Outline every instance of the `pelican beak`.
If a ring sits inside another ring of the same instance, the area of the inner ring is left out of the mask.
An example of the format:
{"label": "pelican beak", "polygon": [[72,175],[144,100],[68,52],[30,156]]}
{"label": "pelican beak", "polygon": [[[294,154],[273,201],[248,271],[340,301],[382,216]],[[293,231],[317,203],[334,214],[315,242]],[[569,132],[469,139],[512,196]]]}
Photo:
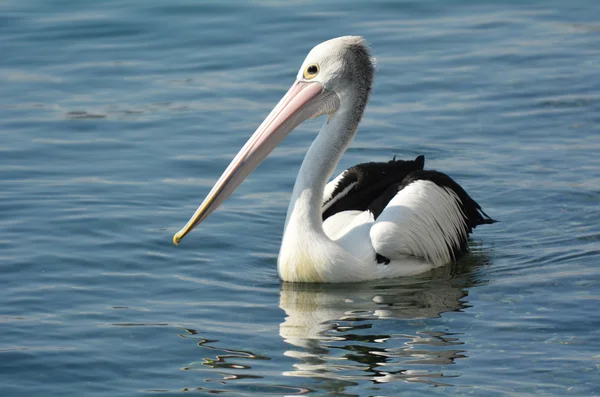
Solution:
{"label": "pelican beak", "polygon": [[336,108],[339,100],[336,94],[332,91],[325,90],[323,86],[317,82],[296,81],[258,128],[235,157],[221,176],[208,195],[184,227],[174,235],[173,241],[176,246],[183,237],[204,220],[228,198],[243,181],[292,130],[308,118],[314,117]]}

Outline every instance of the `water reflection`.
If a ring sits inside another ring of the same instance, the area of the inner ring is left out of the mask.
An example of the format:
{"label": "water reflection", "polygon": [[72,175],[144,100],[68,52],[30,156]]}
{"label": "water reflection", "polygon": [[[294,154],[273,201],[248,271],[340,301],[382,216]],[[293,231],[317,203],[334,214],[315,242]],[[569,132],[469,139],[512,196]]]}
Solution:
{"label": "water reflection", "polygon": [[280,335],[290,346],[284,354],[297,360],[291,369],[284,371],[284,375],[311,378],[320,382],[319,388],[338,391],[368,381],[379,384],[398,380],[446,385],[451,377],[460,375],[443,368],[458,359],[465,358],[466,354],[460,334],[446,329],[442,331],[434,329],[438,324],[425,320],[438,317],[443,313],[463,310],[466,306],[467,288],[478,282],[469,271],[485,262],[482,257],[471,257],[454,266],[448,266],[418,277],[380,281],[363,284],[329,285],[282,283],[279,306],[286,312],[286,317],[280,326]]}
{"label": "water reflection", "polygon": [[201,360],[189,362],[179,369],[198,375],[204,385],[188,386],[181,390],[213,394],[230,393],[241,396],[250,395],[298,395],[315,392],[332,396],[357,396],[352,389],[370,388],[377,389],[391,382],[422,382],[437,386],[452,384],[452,378],[461,375],[449,365],[467,356],[463,340],[465,335],[451,330],[452,321],[436,320],[443,313],[462,310],[469,307],[466,299],[468,288],[486,282],[478,279],[476,269],[486,263],[485,257],[472,255],[455,265],[446,267],[415,277],[355,284],[335,285],[281,283],[279,305],[285,312],[285,317],[279,325],[279,334],[286,343],[283,351],[263,349],[261,355],[253,351],[224,347],[218,339],[207,339],[194,329],[186,329],[179,336],[192,342],[202,350]]}
{"label": "water reflection", "polygon": [[[198,340],[197,345],[209,350],[226,353],[224,354],[217,354],[214,359],[212,358],[204,358],[203,361],[198,363],[194,362],[189,366],[181,368],[183,370],[189,370],[193,367],[199,365],[207,366],[214,369],[248,369],[252,368],[250,365],[246,365],[233,362],[239,359],[262,360],[271,360],[267,357],[258,355],[248,351],[238,350],[213,346],[212,344],[218,342],[218,340],[201,339],[191,338]],[[228,374],[224,376],[231,379],[254,378],[259,378],[259,376],[243,375],[234,375]],[[196,335],[198,331],[191,329],[185,329],[189,334]],[[183,338],[189,337],[183,334],[178,335]]]}

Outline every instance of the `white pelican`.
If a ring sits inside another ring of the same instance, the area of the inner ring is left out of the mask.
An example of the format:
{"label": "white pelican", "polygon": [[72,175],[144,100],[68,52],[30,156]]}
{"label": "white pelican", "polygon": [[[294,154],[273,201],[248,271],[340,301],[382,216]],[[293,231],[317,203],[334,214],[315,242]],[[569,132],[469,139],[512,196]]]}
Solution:
{"label": "white pelican", "polygon": [[292,86],[235,157],[189,221],[173,238],[175,244],[213,212],[293,129],[307,119],[327,115],[327,119],[303,160],[294,188],[288,210],[278,262],[278,272],[281,280],[295,282],[354,282],[372,279],[418,274],[452,261],[467,250],[468,235],[476,225],[494,223],[457,183],[443,173],[423,170],[424,156],[411,161],[391,161],[387,163],[370,163],[354,166],[327,183],[342,155],[352,141],[368,100],[374,75],[374,66],[367,43],[362,37],[346,36],[323,42],[312,49],[304,61]]}

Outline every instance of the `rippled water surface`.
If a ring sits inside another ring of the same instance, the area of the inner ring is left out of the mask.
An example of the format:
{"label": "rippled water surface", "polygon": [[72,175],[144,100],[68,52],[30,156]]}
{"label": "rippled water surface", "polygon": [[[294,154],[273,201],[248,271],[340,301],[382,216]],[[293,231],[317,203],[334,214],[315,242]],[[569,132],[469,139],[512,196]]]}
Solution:
{"label": "rippled water surface", "polygon": [[[418,396],[445,395],[600,396],[600,4],[597,0],[528,2],[514,1],[217,1],[23,1],[0,1],[0,396],[127,396],[137,394],[178,394],[250,396]],[[308,49],[323,40],[345,34],[364,35],[379,62],[372,98],[354,143],[341,162],[339,170],[359,162],[426,155],[426,166],[451,174],[499,223],[478,228],[471,240],[472,253],[459,262],[416,277],[350,285],[290,285],[277,280],[276,261],[287,204],[299,164],[322,120],[308,122],[287,138],[225,204],[176,248],[170,237],[184,224],[239,148],[289,86]]]}

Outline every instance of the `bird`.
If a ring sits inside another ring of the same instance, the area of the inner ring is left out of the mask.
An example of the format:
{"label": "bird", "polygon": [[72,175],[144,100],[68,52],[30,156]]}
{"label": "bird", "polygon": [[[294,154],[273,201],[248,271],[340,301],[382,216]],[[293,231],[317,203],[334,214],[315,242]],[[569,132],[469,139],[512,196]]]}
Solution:
{"label": "bird", "polygon": [[370,96],[375,70],[375,62],[367,41],[359,36],[342,36],[320,43],[309,52],[298,72],[294,83],[234,158],[187,223],[173,238],[175,245],[222,204],[243,181],[290,132],[307,119],[326,115],[326,120],[307,152],[299,170],[288,208],[277,265],[278,275],[282,281],[305,283],[347,283],[415,275],[452,262],[468,251],[468,236],[476,226],[495,223],[457,182],[442,172],[424,169],[424,155],[411,160],[395,160],[360,164],[347,169],[328,183],[338,163],[354,137]]}

